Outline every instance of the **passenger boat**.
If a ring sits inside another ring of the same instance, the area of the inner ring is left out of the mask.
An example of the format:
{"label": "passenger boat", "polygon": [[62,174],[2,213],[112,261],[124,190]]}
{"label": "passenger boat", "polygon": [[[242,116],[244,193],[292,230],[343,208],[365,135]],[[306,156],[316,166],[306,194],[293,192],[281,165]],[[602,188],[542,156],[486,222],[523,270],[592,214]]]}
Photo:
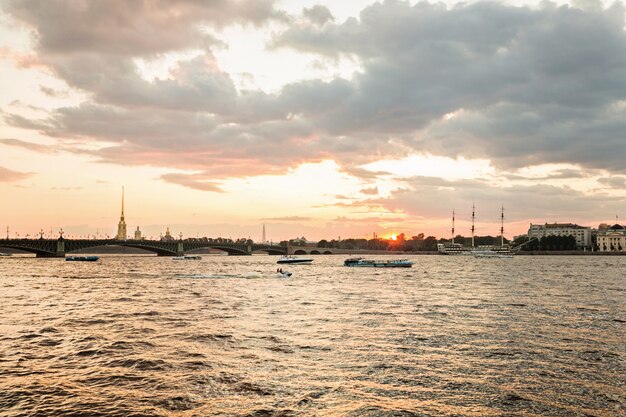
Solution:
{"label": "passenger boat", "polygon": [[480,245],[476,247],[465,247],[457,243],[438,243],[438,253],[445,255],[465,256],[484,257],[496,257],[507,258],[512,257],[514,253],[511,249],[509,245],[498,246],[492,245]]}
{"label": "passenger boat", "polygon": [[178,256],[171,258],[174,260],[200,260],[203,258],[199,255],[185,255],[183,256]]}
{"label": "passenger boat", "polygon": [[94,262],[99,260],[99,256],[69,256],[64,259],[67,261],[71,261],[90,262]]}
{"label": "passenger boat", "polygon": [[391,268],[410,268],[414,263],[409,261],[405,259],[395,260],[371,260],[360,258],[349,258],[344,261],[344,266],[353,267],[368,267]]}
{"label": "passenger boat", "polygon": [[277,262],[277,264],[311,264],[314,260],[310,258],[303,258],[292,256],[287,256],[289,255],[285,256],[282,256]]}
{"label": "passenger boat", "polygon": [[463,246],[462,244],[454,242],[455,224],[455,212],[452,213],[452,238],[451,242],[438,243],[437,246],[438,253],[445,255],[466,256],[472,256],[476,258],[512,258],[514,253],[508,244],[504,244],[504,206],[501,210],[500,245],[474,245],[474,235],[475,229],[474,225],[475,217],[475,207],[472,205],[472,211],[471,240],[472,238],[471,246]]}

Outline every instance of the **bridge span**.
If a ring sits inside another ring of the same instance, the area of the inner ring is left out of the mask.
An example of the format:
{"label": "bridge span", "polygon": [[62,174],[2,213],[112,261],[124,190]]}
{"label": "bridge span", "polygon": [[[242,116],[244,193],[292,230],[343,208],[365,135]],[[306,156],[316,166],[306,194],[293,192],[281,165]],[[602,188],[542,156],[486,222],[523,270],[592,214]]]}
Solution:
{"label": "bridge span", "polygon": [[89,239],[66,239],[62,237],[56,239],[0,239],[0,247],[16,249],[33,253],[38,257],[65,257],[65,254],[87,249],[105,246],[119,246],[143,249],[155,253],[159,256],[181,256],[188,252],[203,249],[212,249],[226,252],[230,255],[250,255],[254,252],[266,252],[272,255],[282,255],[287,253],[287,247],[271,244],[248,244],[217,242],[208,242],[193,240],[162,241],[146,240]]}

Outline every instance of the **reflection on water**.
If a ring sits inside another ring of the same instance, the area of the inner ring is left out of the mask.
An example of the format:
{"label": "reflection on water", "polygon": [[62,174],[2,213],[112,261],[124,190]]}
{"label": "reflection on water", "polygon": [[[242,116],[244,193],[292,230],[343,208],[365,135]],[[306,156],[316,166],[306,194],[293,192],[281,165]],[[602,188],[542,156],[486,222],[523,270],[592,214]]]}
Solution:
{"label": "reflection on water", "polygon": [[275,276],[275,257],[262,256],[244,257],[209,256],[200,261],[174,262],[168,258],[144,257],[103,257],[99,263],[70,263],[53,259],[1,258],[0,267],[0,414],[7,416],[63,415],[188,416],[613,416],[626,414],[626,308],[626,258],[590,257],[520,257],[512,259],[471,259],[463,257],[416,256],[413,269],[395,270],[344,268],[340,256],[317,256],[313,265],[289,266],[294,275],[290,280]]}

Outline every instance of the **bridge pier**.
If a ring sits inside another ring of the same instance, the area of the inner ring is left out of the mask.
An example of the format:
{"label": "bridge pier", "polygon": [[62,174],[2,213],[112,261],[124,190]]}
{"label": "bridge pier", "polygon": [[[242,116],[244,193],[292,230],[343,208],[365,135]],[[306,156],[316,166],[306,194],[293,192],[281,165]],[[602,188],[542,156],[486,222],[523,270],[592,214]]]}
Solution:
{"label": "bridge pier", "polygon": [[65,242],[63,238],[61,236],[56,242],[55,248],[53,253],[41,252],[37,252],[36,255],[37,258],[64,258],[66,254],[65,246]]}

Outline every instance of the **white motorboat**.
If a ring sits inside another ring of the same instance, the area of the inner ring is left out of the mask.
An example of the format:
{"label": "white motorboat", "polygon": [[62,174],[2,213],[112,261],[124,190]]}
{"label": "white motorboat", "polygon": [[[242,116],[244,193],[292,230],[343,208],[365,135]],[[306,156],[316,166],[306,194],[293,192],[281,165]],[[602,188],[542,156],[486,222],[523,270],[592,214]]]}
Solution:
{"label": "white motorboat", "polygon": [[178,256],[171,258],[174,260],[200,260],[203,258],[199,255],[185,255],[183,256]]}
{"label": "white motorboat", "polygon": [[287,278],[292,276],[292,273],[288,271],[278,271],[277,274],[280,278],[281,277]]}
{"label": "white motorboat", "polygon": [[276,262],[279,264],[310,264],[313,262],[313,258],[302,258],[294,256],[292,256],[286,255],[288,256],[283,256]]}
{"label": "white motorboat", "polygon": [[12,254],[8,253],[1,253],[0,251],[0,256],[4,256],[2,257],[6,256],[9,257],[7,256],[12,256]]}
{"label": "white motorboat", "polygon": [[99,256],[69,256],[64,259],[67,261],[87,262],[95,262],[99,260]]}
{"label": "white motorboat", "polygon": [[371,260],[360,258],[349,258],[344,261],[344,266],[353,267],[365,267],[388,268],[410,268],[414,263],[405,259],[393,260]]}

